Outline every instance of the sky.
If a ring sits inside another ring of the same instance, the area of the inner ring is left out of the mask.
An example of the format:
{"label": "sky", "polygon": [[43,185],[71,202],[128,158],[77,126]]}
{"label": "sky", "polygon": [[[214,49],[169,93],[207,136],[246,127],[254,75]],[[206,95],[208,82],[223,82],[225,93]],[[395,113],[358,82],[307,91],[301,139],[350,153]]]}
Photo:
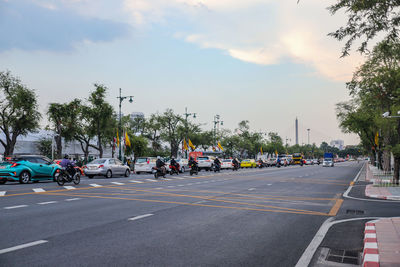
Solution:
{"label": "sky", "polygon": [[[134,103],[123,102],[122,113],[127,114],[133,112],[143,112],[145,116],[171,108],[177,113],[183,114],[186,108],[198,115],[190,121],[201,124],[204,130],[212,129],[214,116],[220,115],[224,128],[234,130],[241,120],[249,120],[251,129],[258,132],[277,132],[289,144],[295,144],[295,118],[299,119],[299,143],[308,143],[308,128],[311,143],[341,139],[345,141],[345,145],[358,144],[359,140],[356,135],[341,133],[335,111],[335,104],[349,99],[345,83],[350,80],[354,71],[363,62],[363,58],[354,52],[349,57],[339,58],[344,44],[326,35],[347,23],[344,13],[331,16],[327,8],[335,0],[278,0],[58,0],[0,0],[0,71],[9,71],[37,94],[41,111],[44,115],[50,102],[65,102],[77,98],[85,99],[94,88],[93,83],[101,83],[108,87],[108,100],[117,110],[119,87],[124,95],[134,95]],[[41,125],[46,125],[45,115]]]}

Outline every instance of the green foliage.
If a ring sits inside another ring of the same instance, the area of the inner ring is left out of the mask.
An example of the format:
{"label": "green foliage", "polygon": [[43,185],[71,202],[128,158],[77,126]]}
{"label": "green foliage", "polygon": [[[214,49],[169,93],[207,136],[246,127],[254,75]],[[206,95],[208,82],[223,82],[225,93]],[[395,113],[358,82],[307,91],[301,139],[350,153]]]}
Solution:
{"label": "green foliage", "polygon": [[126,147],[125,154],[127,156],[129,156],[133,154],[136,156],[134,157],[139,157],[146,156],[146,155],[148,151],[147,145],[148,147],[148,141],[145,137],[141,136],[136,136],[131,133],[128,133],[128,136],[131,144],[130,148],[129,146]]}
{"label": "green foliage", "polygon": [[39,140],[37,144],[37,149],[39,150],[40,154],[47,157],[51,159],[52,157],[52,139],[50,138],[43,138]]}
{"label": "green foliage", "polygon": [[361,40],[361,44],[357,49],[362,53],[368,52],[367,49],[368,43],[372,40],[379,34],[385,34],[384,40],[398,40],[400,21],[400,14],[399,10],[400,4],[399,0],[351,0],[337,0],[336,4],[330,6],[329,9],[332,14],[343,11],[348,15],[347,25],[329,34],[331,36],[339,40],[347,39],[342,52],[342,56],[348,55],[354,41]]}
{"label": "green foliage", "polygon": [[27,134],[38,129],[41,116],[38,110],[37,98],[33,90],[31,90],[22,84],[18,78],[12,76],[8,70],[7,72],[0,72],[0,130],[5,134],[5,140],[0,140],[0,143],[4,146],[5,150],[4,155],[10,155],[13,153],[16,141],[18,136]]}

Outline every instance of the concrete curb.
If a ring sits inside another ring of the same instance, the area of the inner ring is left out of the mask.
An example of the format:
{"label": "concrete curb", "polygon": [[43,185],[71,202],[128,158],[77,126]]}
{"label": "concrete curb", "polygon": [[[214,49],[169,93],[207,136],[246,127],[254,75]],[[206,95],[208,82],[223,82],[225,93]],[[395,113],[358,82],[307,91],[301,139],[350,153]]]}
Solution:
{"label": "concrete curb", "polygon": [[376,235],[375,221],[370,221],[365,224],[364,239],[363,261],[363,267],[378,267],[380,266],[379,261],[379,253],[377,240]]}

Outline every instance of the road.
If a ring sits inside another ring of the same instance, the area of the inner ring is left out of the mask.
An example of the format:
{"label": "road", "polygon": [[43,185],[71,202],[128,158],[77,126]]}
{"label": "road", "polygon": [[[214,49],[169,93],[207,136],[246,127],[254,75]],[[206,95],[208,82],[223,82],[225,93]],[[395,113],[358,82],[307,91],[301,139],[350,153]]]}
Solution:
{"label": "road", "polygon": [[197,177],[185,174],[155,181],[151,175],[132,175],[128,178],[120,177],[109,179],[102,178],[88,179],[82,176],[81,185],[63,188],[52,182],[44,182],[25,185],[9,184],[0,186],[0,215],[3,232],[0,241],[0,266],[199,266],[295,266],[297,262],[327,217],[340,216],[343,200],[342,196],[363,165],[353,162],[338,164],[333,169],[320,166],[296,166],[277,168],[238,170],[238,172],[226,171],[219,173],[201,172]]}

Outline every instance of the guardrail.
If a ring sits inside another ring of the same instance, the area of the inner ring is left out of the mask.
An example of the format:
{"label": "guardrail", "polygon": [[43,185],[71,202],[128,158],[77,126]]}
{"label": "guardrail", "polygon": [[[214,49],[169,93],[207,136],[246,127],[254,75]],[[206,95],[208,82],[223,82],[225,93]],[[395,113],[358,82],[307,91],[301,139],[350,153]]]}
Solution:
{"label": "guardrail", "polygon": [[374,186],[385,187],[399,187],[400,185],[395,184],[393,181],[393,176],[394,172],[392,171],[386,171],[380,170],[376,167],[369,164],[368,163],[367,172],[367,181],[369,181],[373,182]]}

